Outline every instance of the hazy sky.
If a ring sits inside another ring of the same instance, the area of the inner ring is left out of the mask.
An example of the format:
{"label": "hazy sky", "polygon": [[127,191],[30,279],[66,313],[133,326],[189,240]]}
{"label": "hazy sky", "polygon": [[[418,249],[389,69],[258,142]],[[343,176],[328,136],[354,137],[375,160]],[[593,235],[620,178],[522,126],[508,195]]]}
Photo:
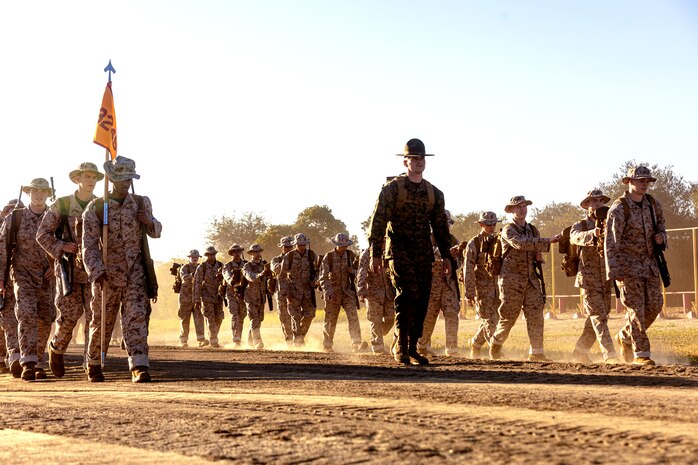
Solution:
{"label": "hazy sky", "polygon": [[434,1],[263,1],[198,1],[2,2],[0,9],[0,150],[3,164],[0,199],[16,198],[20,185],[36,177],[54,177],[59,196],[75,190],[66,174],[84,160],[103,164],[105,151],[91,142],[107,76],[102,70],[110,58],[117,72],[113,77],[120,155],[135,159],[142,179],[135,182],[136,191],[152,198],[155,216],[163,223],[163,238],[151,242],[152,253],[159,261],[182,256],[191,248],[205,249],[204,234],[212,216],[256,211],[273,223],[289,223],[307,206],[326,203],[355,235],[371,211],[384,178],[402,172],[402,158],[394,156],[412,136],[421,138],[434,157],[428,159],[425,177],[445,192],[447,208],[456,214],[485,209],[501,213],[510,196],[524,194],[539,208],[550,202],[577,202],[598,182],[608,180],[624,161],[633,158],[672,166],[692,182],[698,179],[698,1]]}

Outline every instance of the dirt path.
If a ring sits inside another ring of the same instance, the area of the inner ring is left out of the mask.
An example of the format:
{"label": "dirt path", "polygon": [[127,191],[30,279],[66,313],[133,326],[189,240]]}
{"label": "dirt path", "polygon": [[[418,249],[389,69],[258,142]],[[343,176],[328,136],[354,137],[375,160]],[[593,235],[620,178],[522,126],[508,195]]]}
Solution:
{"label": "dirt path", "polygon": [[131,385],[121,353],[110,358],[107,382],[95,385],[84,382],[76,350],[68,359],[72,365],[64,379],[27,383],[2,376],[0,383],[0,440],[9,446],[0,450],[0,463],[94,463],[203,463],[209,461],[244,463],[366,463],[391,461],[395,463],[635,463],[698,464],[698,368],[683,366],[639,367],[545,363],[472,361],[464,359],[436,358],[430,367],[399,367],[387,357],[297,352],[255,352],[162,348],[152,349],[152,371],[156,381],[148,385]]}

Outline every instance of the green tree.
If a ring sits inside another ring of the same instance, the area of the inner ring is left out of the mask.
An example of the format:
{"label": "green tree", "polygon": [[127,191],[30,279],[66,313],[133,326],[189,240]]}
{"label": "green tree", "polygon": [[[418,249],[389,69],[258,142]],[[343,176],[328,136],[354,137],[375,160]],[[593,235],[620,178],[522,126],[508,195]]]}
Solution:
{"label": "green tree", "polygon": [[270,260],[273,257],[279,254],[281,249],[278,246],[280,239],[285,236],[294,236],[294,229],[293,225],[269,225],[265,231],[256,238],[255,242],[261,245],[265,251],[264,256],[266,260]]}
{"label": "green tree", "polygon": [[560,203],[552,202],[539,209],[533,208],[528,220],[537,227],[542,237],[550,237],[560,233],[564,229],[585,217],[584,210],[577,205],[568,202]]}
{"label": "green tree", "polygon": [[[299,213],[293,225],[294,232],[304,234],[311,240],[311,248],[317,253],[324,254],[333,249],[334,245],[330,241],[332,237],[339,233],[348,233],[345,223],[334,217],[331,209],[325,205],[315,205],[305,209]],[[352,236],[356,244],[356,236]]]}
{"label": "green tree", "polygon": [[642,165],[649,167],[657,181],[652,184],[648,192],[662,203],[667,228],[678,228],[695,226],[698,221],[695,198],[698,188],[698,184],[687,180],[682,176],[674,172],[672,164],[661,168],[656,164],[628,160],[619,167],[619,171],[613,174],[612,179],[601,183],[600,188],[613,199],[621,197],[628,186],[622,183],[622,178],[626,176],[628,169],[635,166]]}
{"label": "green tree", "polygon": [[451,216],[455,223],[450,228],[450,232],[460,241],[468,241],[480,232],[480,227],[476,222],[479,218],[479,212],[472,212],[464,214],[456,214]]}
{"label": "green tree", "polygon": [[237,243],[244,247],[249,247],[269,226],[265,218],[252,212],[245,212],[238,218],[234,214],[230,216],[223,216],[219,218],[214,217],[209,228],[206,238],[209,244],[214,245],[219,251],[224,252],[234,243]]}

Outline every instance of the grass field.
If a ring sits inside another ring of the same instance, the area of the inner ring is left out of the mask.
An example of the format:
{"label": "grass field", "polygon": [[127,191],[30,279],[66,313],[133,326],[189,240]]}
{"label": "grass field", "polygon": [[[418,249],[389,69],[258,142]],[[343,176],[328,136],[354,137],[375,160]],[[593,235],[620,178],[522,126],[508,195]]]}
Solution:
{"label": "grass field", "polygon": [[[698,364],[698,320],[685,318],[683,313],[669,311],[667,319],[658,319],[648,331],[652,347],[653,357],[658,363]],[[584,319],[574,319],[566,313],[555,320],[545,320],[545,340],[546,354],[554,360],[563,361],[569,359],[584,324]],[[179,320],[175,318],[161,318],[152,318],[151,325],[150,343],[156,345],[178,345]],[[504,347],[505,355],[511,358],[524,358],[528,352],[528,340],[525,321],[519,320],[513,329]],[[262,325],[262,335],[267,349],[285,349],[277,313],[267,312]],[[319,309],[310,330],[306,350],[322,350],[322,322],[325,313]],[[470,316],[466,319],[461,319],[459,329],[459,345],[463,356],[467,355],[466,341],[474,334],[480,322]],[[341,352],[349,352],[351,346],[347,328],[346,317],[341,313],[334,341],[334,350]],[[438,352],[444,348],[444,321],[439,318],[432,339],[432,348]],[[230,316],[227,312],[219,334],[220,343],[231,348]],[[625,322],[624,315],[613,313],[608,324],[614,335]],[[363,339],[368,342],[370,337],[369,326],[365,316],[365,309],[360,309],[360,317]],[[589,355],[594,360],[601,360],[601,355],[596,344]],[[193,323],[190,323],[190,345],[195,341]],[[249,321],[245,319],[243,341],[246,340]],[[173,310],[170,314],[175,315],[177,310]]]}

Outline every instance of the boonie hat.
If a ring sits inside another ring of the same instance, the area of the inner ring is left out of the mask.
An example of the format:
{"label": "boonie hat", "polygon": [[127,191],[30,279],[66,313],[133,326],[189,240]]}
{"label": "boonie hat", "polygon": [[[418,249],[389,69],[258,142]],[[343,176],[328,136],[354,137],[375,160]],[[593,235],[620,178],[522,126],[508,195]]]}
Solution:
{"label": "boonie hat", "polygon": [[285,236],[280,239],[278,246],[279,247],[289,247],[293,246],[293,237],[291,236]]}
{"label": "boonie hat", "polygon": [[77,177],[85,172],[90,172],[94,173],[97,177],[98,182],[104,178],[104,174],[98,171],[98,167],[94,163],[88,162],[84,162],[79,165],[77,169],[74,170],[69,173],[69,177],[71,181],[77,184]]}
{"label": "boonie hat", "polygon": [[200,254],[198,250],[194,249],[192,249],[189,253],[188,257],[195,258],[199,258],[200,256]]}
{"label": "boonie hat", "polygon": [[218,252],[214,246],[211,246],[207,247],[204,255],[216,255]]}
{"label": "boonie hat", "polygon": [[304,234],[300,233],[299,233],[294,236],[294,237],[292,245],[298,245],[302,246],[304,245],[308,245],[310,241],[307,238]]}
{"label": "boonie hat", "polygon": [[349,238],[347,234],[341,233],[339,233],[331,239],[332,244],[333,244],[338,247],[349,246],[350,246],[354,243]]}
{"label": "boonie hat", "polygon": [[22,186],[22,191],[26,194],[30,193],[31,189],[41,190],[48,191],[49,195],[53,195],[53,190],[50,186],[49,182],[43,178],[36,178],[31,181],[28,185]]}
{"label": "boonie hat", "polygon": [[621,179],[624,184],[628,184],[630,180],[647,179],[651,182],[655,182],[656,178],[652,177],[650,169],[643,165],[635,167],[629,168],[626,176]]}
{"label": "boonie hat", "polygon": [[499,220],[495,212],[489,211],[484,211],[480,213],[478,220],[475,222],[479,224],[484,224],[488,226],[495,225]]}
{"label": "boonie hat", "polygon": [[258,244],[252,244],[249,248],[247,252],[247,253],[256,252],[263,252],[264,249]]}
{"label": "boonie hat", "polygon": [[140,179],[140,175],[137,174],[135,170],[136,165],[134,160],[121,156],[117,156],[114,160],[105,162],[103,166],[106,174],[109,178],[110,181],[124,181],[132,179]]}
{"label": "boonie hat", "polygon": [[234,252],[240,252],[244,250],[243,247],[236,243],[234,243],[228,250],[228,254],[232,256]]}
{"label": "boonie hat", "polygon": [[593,189],[588,192],[586,197],[580,202],[580,206],[586,210],[588,203],[591,199],[598,198],[602,199],[604,204],[608,203],[610,201],[610,197],[604,195],[600,189]]}
{"label": "boonie hat", "polygon": [[532,205],[532,201],[528,200],[523,196],[515,196],[513,197],[512,197],[509,203],[505,208],[505,212],[510,213],[511,213],[513,207],[514,207],[523,203],[525,203],[528,207],[528,205]]}

